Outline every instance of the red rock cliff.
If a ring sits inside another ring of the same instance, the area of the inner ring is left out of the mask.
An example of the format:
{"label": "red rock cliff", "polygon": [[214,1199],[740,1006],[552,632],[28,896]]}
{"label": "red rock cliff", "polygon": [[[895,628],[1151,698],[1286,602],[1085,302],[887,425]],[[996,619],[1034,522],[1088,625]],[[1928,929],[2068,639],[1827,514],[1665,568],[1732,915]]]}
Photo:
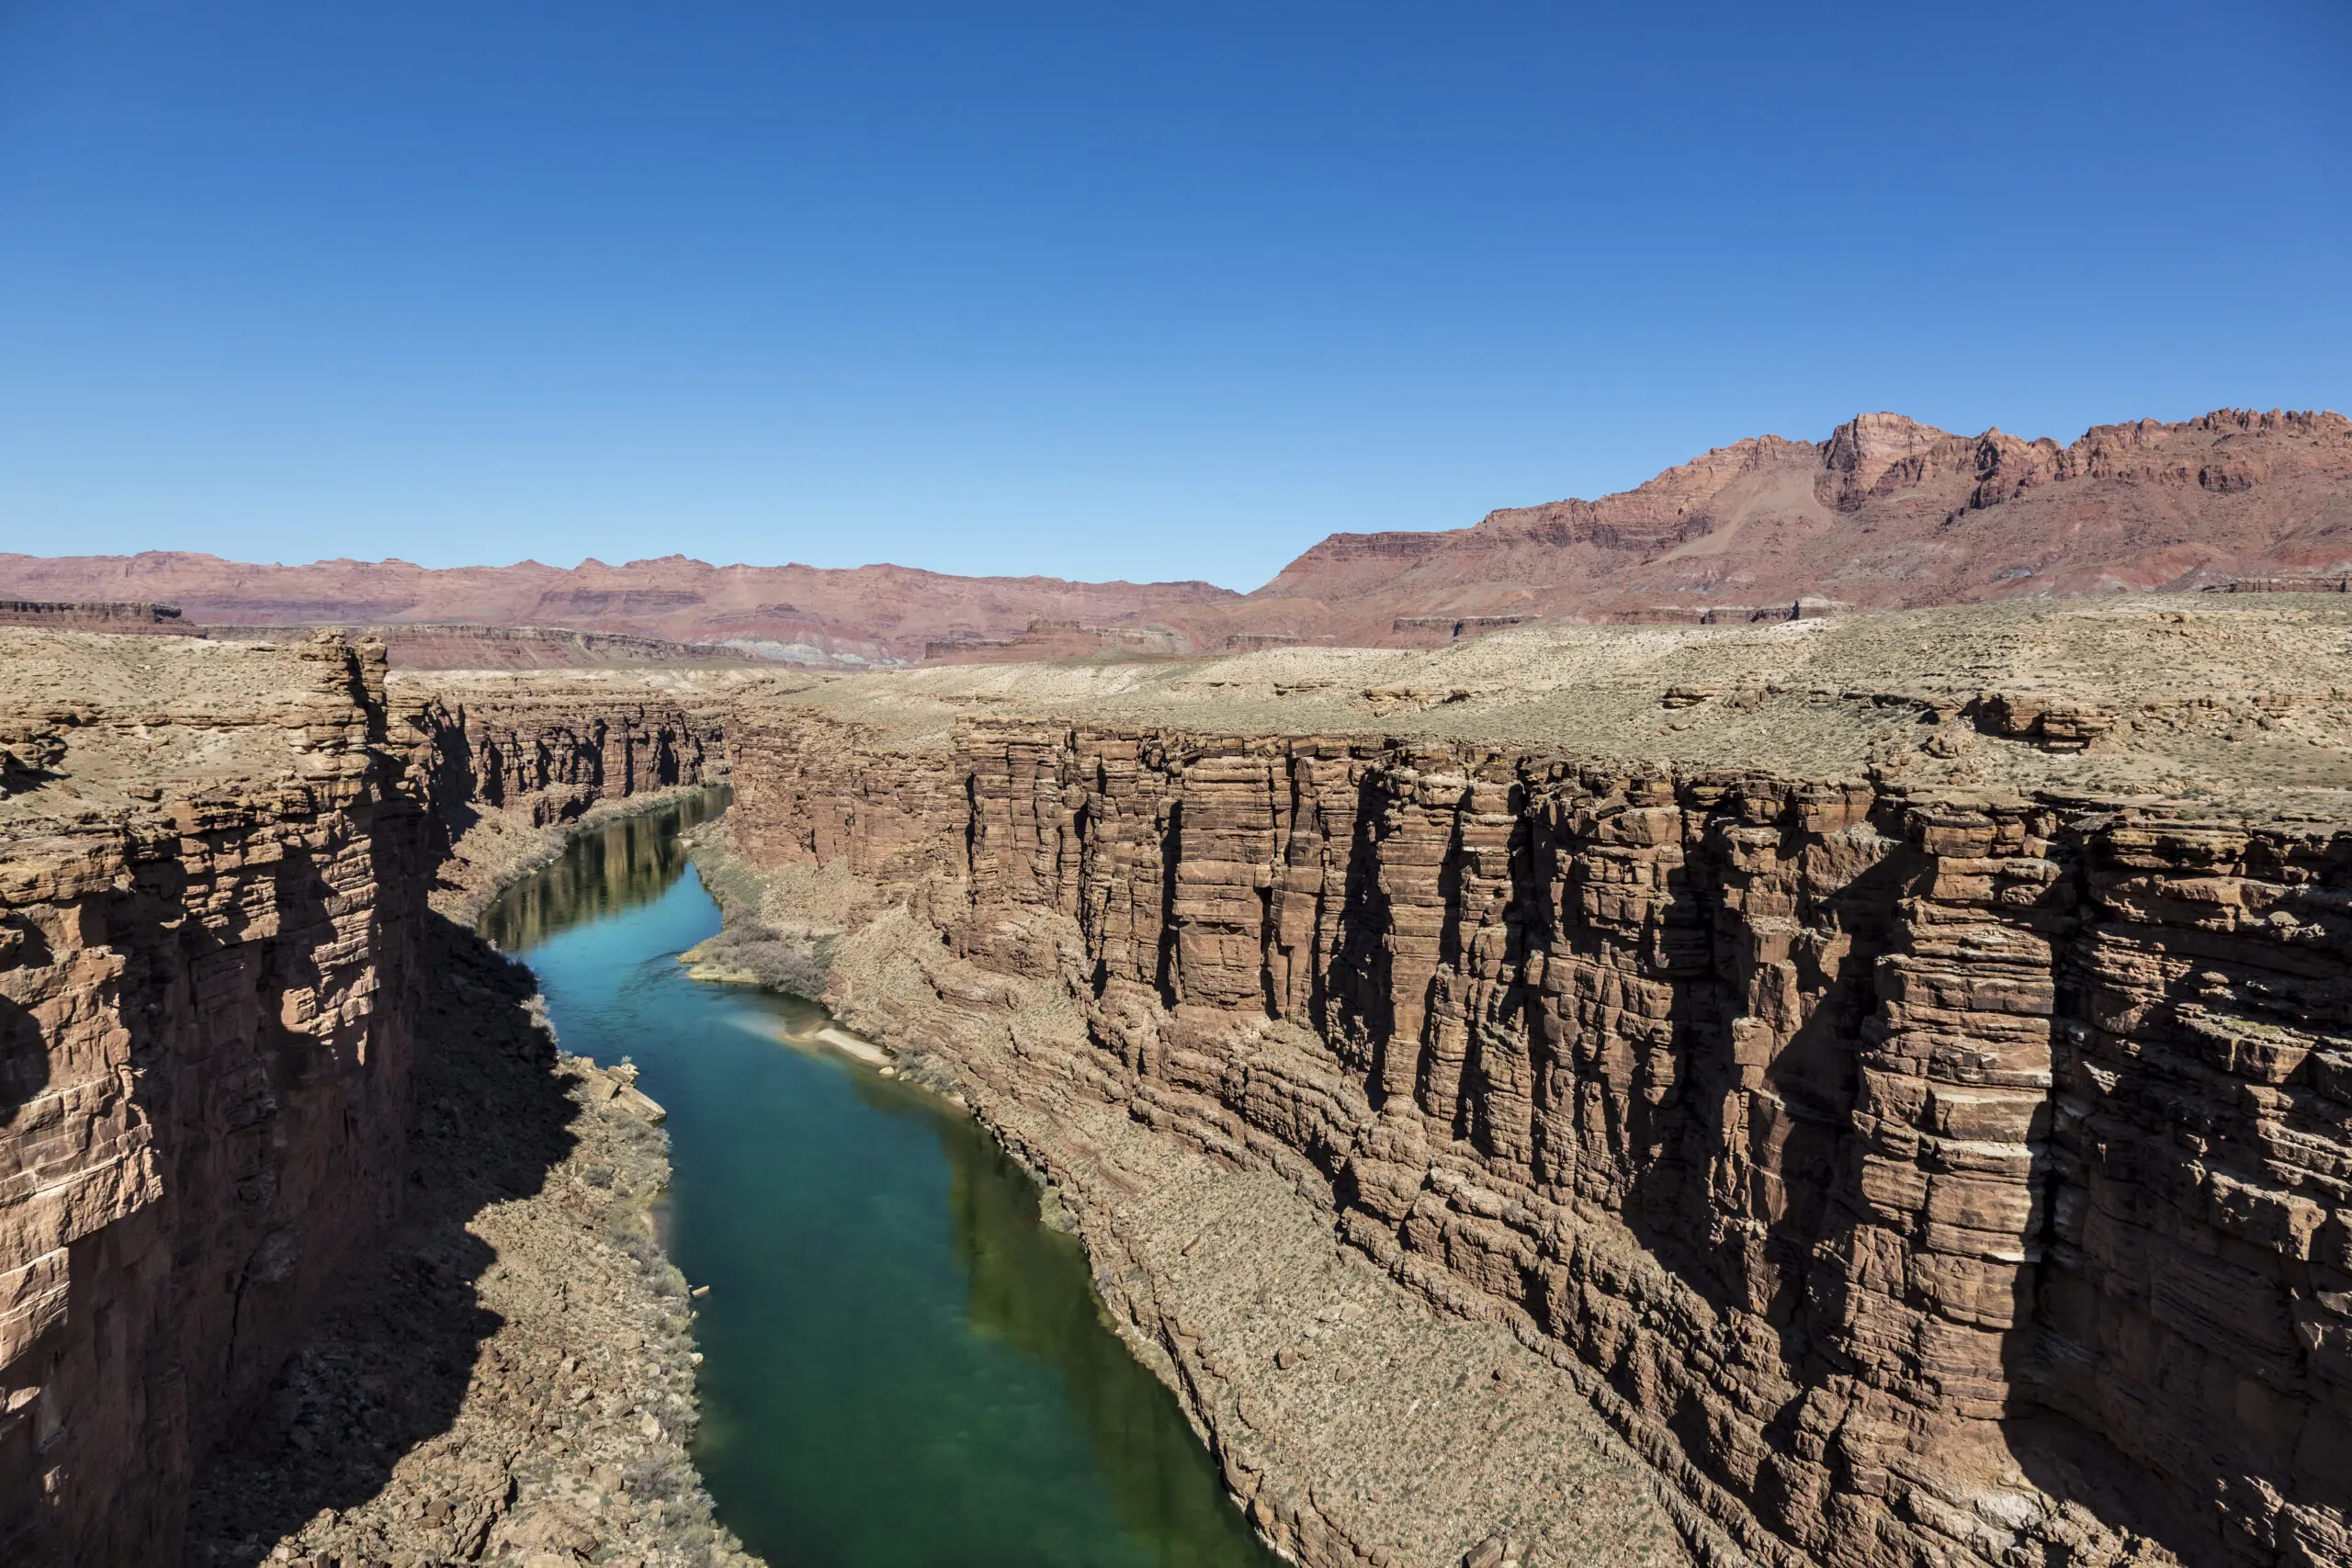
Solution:
{"label": "red rock cliff", "polygon": [[737,840],[772,864],[829,860],[909,895],[960,953],[990,969],[1059,982],[1085,1010],[1097,1060],[1074,1073],[1145,1120],[1227,1157],[1318,1171],[1348,1239],[1451,1311],[1506,1320],[1527,1344],[1594,1371],[1594,1400],[1679,1487],[1768,1562],[1853,1564],[2113,1561],[2137,1531],[2191,1562],[2352,1563],[2345,1517],[2352,1466],[2352,833],[2153,821],[2085,804],[1935,805],[1862,786],[1724,775],[1639,776],[1531,754],[986,723],[959,726],[951,750],[899,750],[816,716],[769,712],[734,729]]}
{"label": "red rock cliff", "polygon": [[326,640],[279,650],[13,633],[0,664],[0,1562],[176,1564],[192,1473],[225,1427],[266,1388],[331,1280],[396,1217],[405,1182],[426,889],[449,837],[484,803],[548,821],[602,797],[702,778],[701,736],[684,714],[643,699],[585,701],[576,692],[473,705],[386,698],[382,649]]}
{"label": "red rock cliff", "polygon": [[[283,685],[267,710],[210,716],[300,760],[292,775],[188,791],[139,814],[87,813],[8,834],[0,865],[0,1512],[8,1562],[174,1562],[190,1471],[232,1410],[265,1387],[322,1287],[349,1252],[393,1216],[402,1181],[424,881],[422,810],[382,750],[381,667],[338,645],[278,660]],[[9,715],[17,726],[62,725],[65,768],[108,717],[80,707],[68,677],[56,712]]]}

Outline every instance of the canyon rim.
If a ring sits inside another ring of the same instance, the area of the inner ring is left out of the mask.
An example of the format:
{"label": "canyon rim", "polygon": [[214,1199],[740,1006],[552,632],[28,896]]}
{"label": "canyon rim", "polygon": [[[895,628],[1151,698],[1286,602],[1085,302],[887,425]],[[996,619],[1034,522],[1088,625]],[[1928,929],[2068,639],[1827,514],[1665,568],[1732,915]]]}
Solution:
{"label": "canyon rim", "polygon": [[2352,416],[2351,5],[1736,5],[472,4],[0,4],[0,1568],[2352,1568]]}
{"label": "canyon rim", "polygon": [[[2337,595],[2170,593],[1704,626],[1512,627],[1436,649],[1306,649],[853,672],[643,665],[567,671],[387,671],[381,645],[327,632],[285,643],[0,629],[6,1187],[0,1189],[0,1520],[9,1561],[165,1562],[243,1548],[226,1519],[265,1495],[231,1438],[256,1424],[317,1461],[333,1519],[273,1513],[286,1561],[731,1561],[741,1554],[691,1481],[691,1308],[628,1226],[660,1170],[626,1081],[548,1045],[509,965],[458,943],[475,901],[579,820],[724,776],[736,803],[695,836],[735,961],[791,976],[917,1079],[964,1101],[1056,1194],[1130,1344],[1170,1383],[1261,1534],[1299,1562],[2346,1563],[2352,1452],[2351,613]],[[390,1396],[361,1364],[413,1302],[489,1309],[508,1325],[430,1387]],[[470,1094],[546,1131],[462,1179],[451,1163],[491,1136]],[[667,1472],[661,1510],[615,1475]]]}

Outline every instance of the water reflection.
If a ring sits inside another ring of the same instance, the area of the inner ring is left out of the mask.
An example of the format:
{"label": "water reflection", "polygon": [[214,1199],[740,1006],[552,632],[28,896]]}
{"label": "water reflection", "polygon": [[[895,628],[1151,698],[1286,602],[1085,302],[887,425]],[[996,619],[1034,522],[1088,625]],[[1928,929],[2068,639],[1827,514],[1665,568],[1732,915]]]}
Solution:
{"label": "water reflection", "polygon": [[1177,1565],[1212,1561],[1259,1562],[1263,1551],[1228,1499],[1170,1391],[1140,1364],[1104,1321],[1082,1248],[1075,1238],[1041,1224],[1038,1191],[1024,1171],[974,1123],[958,1118],[937,1128],[949,1164],[956,1245],[970,1282],[969,1319],[978,1330],[1059,1371],[1072,1415],[1081,1426],[1127,1532],[1151,1564]]}
{"label": "water reflection", "polygon": [[495,909],[484,927],[537,969],[565,1046],[604,1060],[633,1056],[647,1091],[668,1107],[674,1170],[669,1245],[682,1269],[712,1291],[700,1303],[702,1432],[695,1454],[725,1522],[778,1568],[1272,1568],[1166,1388],[1136,1361],[1105,1322],[1077,1242],[1040,1224],[1037,1189],[978,1127],[941,1102],[854,1059],[857,1043],[813,1002],[689,981],[673,955],[715,931],[718,915],[674,843],[677,829],[715,811],[711,801],[601,829]]}
{"label": "water reflection", "polygon": [[695,792],[654,811],[625,817],[579,833],[557,861],[503,893],[481,922],[481,932],[503,951],[518,953],[581,923],[620,913],[657,898],[678,880],[689,857],[679,837],[685,829],[718,816],[731,801],[731,788],[719,784]]}

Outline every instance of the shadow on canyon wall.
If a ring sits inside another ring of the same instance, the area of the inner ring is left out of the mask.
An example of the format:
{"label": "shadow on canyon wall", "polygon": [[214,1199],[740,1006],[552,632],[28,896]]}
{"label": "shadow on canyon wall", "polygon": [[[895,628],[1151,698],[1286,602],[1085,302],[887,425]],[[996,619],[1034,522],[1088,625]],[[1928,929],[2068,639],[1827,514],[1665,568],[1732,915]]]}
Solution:
{"label": "shadow on canyon wall", "polygon": [[0,997],[0,1127],[6,1127],[24,1106],[41,1094],[48,1085],[50,1074],[47,1043],[40,1025],[27,1008]]}
{"label": "shadow on canyon wall", "polygon": [[[1249,1526],[1185,1420],[1176,1394],[1140,1360],[1109,1324],[1083,1247],[1075,1235],[1041,1224],[1038,1185],[977,1121],[931,1113],[950,1173],[949,1213],[955,1243],[969,1288],[967,1309],[973,1326],[1034,1362],[1058,1370],[1069,1403],[1127,1532],[1167,1562],[1190,1562],[1212,1542],[1229,1541],[1227,1561],[1248,1561],[1258,1551]],[[857,1090],[886,1111],[905,1113],[902,1100],[861,1083]]]}
{"label": "shadow on canyon wall", "polygon": [[[0,998],[0,1128],[10,1124],[17,1111],[45,1090],[51,1077],[49,1050],[43,1029],[28,1009],[6,998]],[[46,965],[51,960],[41,931],[28,920],[17,916],[0,922],[0,961],[24,966]]]}
{"label": "shadow on canyon wall", "polygon": [[534,1194],[573,1146],[574,1106],[550,1071],[554,1046],[524,1007],[537,987],[528,971],[449,919],[428,915],[424,995],[416,1043],[416,1116],[403,1218],[396,1231],[345,1275],[256,1408],[233,1424],[199,1478],[190,1503],[185,1561],[193,1568],[245,1568],[264,1562],[276,1543],[325,1509],[345,1510],[382,1492],[400,1456],[451,1428],[487,1339],[503,1321],[478,1303],[476,1286],[492,1262],[491,1248],[466,1227],[485,1206]]}
{"label": "shadow on canyon wall", "polygon": [[[1759,1434],[1775,1458],[1800,1454],[1808,1392],[1860,1371],[1843,1314],[1849,1285],[1837,1267],[1870,1223],[1859,1183],[1865,1142],[1855,1120],[1864,1059],[1883,1043],[1879,961],[1898,946],[1897,916],[1928,865],[1907,847],[1860,865],[1842,882],[1809,888],[1803,921],[1724,918],[1732,860],[1714,845],[1668,872],[1665,917],[1634,938],[1590,917],[1580,868],[1563,865],[1564,846],[1522,819],[1510,840],[1506,886],[1487,890],[1509,925],[1498,952],[1476,953],[1460,825],[1434,867],[1435,903],[1445,912],[1427,987],[1399,997],[1391,899],[1375,866],[1392,814],[1368,786],[1359,798],[1344,887],[1347,941],[1312,997],[1312,1015],[1361,1079],[1373,1107],[1407,1098],[1485,1154],[1508,1156],[1489,1114],[1498,1092],[1484,1058],[1499,1021],[1520,1020],[1533,1083],[1617,1081],[1619,1092],[1573,1118],[1576,1149],[1555,1150],[1539,1128],[1531,1158],[1539,1171],[1585,1164],[1597,1192],[1616,1184],[1616,1213],[1640,1246],[1719,1313],[1753,1313],[1770,1327],[1797,1395],[1770,1416]],[[1988,1472],[2006,1460],[2035,1483],[2201,1566],[2221,1561],[2223,1545],[2209,1521],[2192,1519],[2131,1455],[2133,1438],[2110,1433],[2052,1379],[2048,1304],[2058,1162],[2037,1154],[2034,1204],[2016,1247],[2030,1262],[2015,1280],[2012,1324],[1954,1382],[2001,1389],[2007,1413],[1979,1435]],[[1523,968],[1531,953],[1612,967],[1629,939],[1643,945],[1640,964],[1669,976],[1668,1005],[1632,1036],[1629,1055],[1588,1057],[1577,1041],[1553,1037]],[[1752,1493],[1769,1518],[1779,1503],[1769,1458],[1758,1485],[1729,1468],[1708,1409],[1692,1398],[1664,1416],[1693,1461],[1736,1495]],[[1736,1023],[1753,1010],[1784,1033],[1745,1081]],[[1440,1059],[1433,1017],[1463,1017],[1472,1035],[1456,1077]],[[1500,994],[1455,996],[1446,989],[1499,958]],[[1746,993],[1765,962],[1789,964],[1790,997]],[[1632,1363],[1601,1369],[1624,1397],[1641,1403],[1643,1368]],[[2278,1452],[2245,1465],[2248,1473],[2280,1473],[2290,1456]],[[1768,954],[1757,945],[1796,925],[1805,938]],[[1344,1171],[1332,1171],[1339,1203],[1355,1203]],[[2058,1018],[2078,1014],[2080,998],[2060,996]],[[1577,1325],[1554,1321],[1552,1331],[1575,1345]],[[1900,822],[1877,823],[1884,838],[1900,840]],[[1542,1306],[1532,1280],[1521,1305]],[[1786,1003],[1809,998],[1802,1017]]]}
{"label": "shadow on canyon wall", "polygon": [[[2194,1309],[2170,1321],[2133,1295],[2142,1280],[2112,1278],[2115,1263],[2098,1244],[2068,1247],[2062,1211],[2077,1209],[2075,1241],[2082,1243],[2080,1212],[2095,1207],[2093,1163],[2109,1201],[2136,1207],[2133,1218],[2162,1234],[2140,1143],[2120,1136],[2112,1107],[2153,1107],[2178,1098],[2179,1085],[2146,1058],[2108,1054],[2097,1065],[2114,1074],[2100,1145],[2067,1151],[2054,1134],[2030,1234],[2022,1238],[2035,1261],[2020,1280],[2016,1303],[2020,1326],[2003,1338],[2003,1370],[2013,1396],[2003,1429],[2010,1455],[2033,1484],[2157,1542],[2189,1568],[2224,1568],[2278,1550],[2278,1562],[2309,1561],[2290,1544],[2254,1540],[2245,1522],[2264,1512],[2247,1492],[2295,1475],[2300,1422],[2241,1420],[2233,1400],[2192,1392],[2168,1414],[2153,1400],[2139,1405],[2139,1419],[2118,1419],[2123,1398],[2105,1407],[2082,1374],[2098,1359],[2102,1381],[2128,1375],[2159,1395],[2197,1387],[2199,1372],[2242,1369],[2270,1396],[2304,1383],[2289,1306],[2277,1280],[2236,1265],[2247,1258],[2178,1247],[2145,1278],[2149,1295],[2200,1303],[2211,1314],[2185,1346],[2180,1326],[2201,1314]],[[2175,1020],[2219,976],[2193,937],[2178,946],[2205,959],[2154,987],[2152,1019]],[[2205,1157],[2222,1167],[2262,1161],[2251,1111],[2208,1121]],[[2054,1002],[2058,1020],[2095,1018],[2100,1007],[2079,971],[2062,965]],[[2056,1042],[2054,1099],[2090,1053],[2061,1031]],[[2170,945],[2161,933],[2143,930],[2133,934],[2159,952]],[[2291,1479],[2278,1490],[2299,1502]]]}

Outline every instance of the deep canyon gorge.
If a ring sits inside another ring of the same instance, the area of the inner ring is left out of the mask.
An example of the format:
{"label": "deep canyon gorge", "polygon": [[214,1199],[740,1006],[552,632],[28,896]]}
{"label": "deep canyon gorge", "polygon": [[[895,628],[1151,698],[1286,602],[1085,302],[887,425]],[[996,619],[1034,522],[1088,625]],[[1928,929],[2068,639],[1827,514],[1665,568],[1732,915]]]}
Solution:
{"label": "deep canyon gorge", "polygon": [[[1068,1210],[1120,1332],[1172,1388],[1264,1540],[1302,1563],[2352,1563],[2352,616],[2335,596],[2171,594],[1709,626],[1516,629],[1439,650],[1334,649],[843,674],[775,670],[386,673],[380,645],[328,635],[283,646],[0,629],[0,1549],[10,1561],[173,1562],[234,1438],[327,1324],[351,1346],[368,1333],[351,1292],[384,1238],[443,1212],[497,1258],[415,1251],[402,1279],[577,1343],[503,1378],[536,1415],[455,1448],[438,1433],[385,1442],[379,1490],[336,1508],[409,1507],[447,1542],[411,1560],[704,1561],[738,1555],[691,1486],[673,1494],[695,1537],[556,1520],[553,1483],[629,1433],[684,1462],[692,1317],[662,1265],[610,1239],[629,1168],[631,1086],[535,1032],[512,965],[464,944],[482,901],[584,817],[725,776],[736,801],[694,844],[729,923],[715,957],[808,988],[912,1080],[965,1104]],[[460,1194],[442,1168],[491,1134],[447,1076],[481,1056],[487,1095],[553,1092],[548,1147]],[[572,1213],[582,1242],[480,1238],[526,1213]],[[550,1300],[489,1298],[538,1268]],[[533,1390],[580,1393],[576,1421]]]}

